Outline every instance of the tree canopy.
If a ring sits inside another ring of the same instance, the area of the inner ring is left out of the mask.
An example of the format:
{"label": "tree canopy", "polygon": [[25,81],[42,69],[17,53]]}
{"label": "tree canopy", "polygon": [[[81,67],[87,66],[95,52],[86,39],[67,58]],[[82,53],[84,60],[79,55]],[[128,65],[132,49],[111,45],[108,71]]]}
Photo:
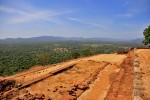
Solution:
{"label": "tree canopy", "polygon": [[24,70],[28,69],[33,66],[38,65],[44,65],[53,64],[57,63],[62,62],[76,58],[88,56],[96,54],[106,53],[110,53],[112,52],[125,50],[130,48],[133,45],[125,44],[118,44],[114,43],[114,44],[90,41],[91,42],[85,41],[87,42],[67,41],[57,41],[53,42],[41,42],[17,43],[1,43],[0,41],[0,76],[3,75],[11,75]]}
{"label": "tree canopy", "polygon": [[150,26],[149,24],[148,28],[145,29],[143,33],[143,34],[145,38],[143,41],[144,44],[146,45],[150,44]]}

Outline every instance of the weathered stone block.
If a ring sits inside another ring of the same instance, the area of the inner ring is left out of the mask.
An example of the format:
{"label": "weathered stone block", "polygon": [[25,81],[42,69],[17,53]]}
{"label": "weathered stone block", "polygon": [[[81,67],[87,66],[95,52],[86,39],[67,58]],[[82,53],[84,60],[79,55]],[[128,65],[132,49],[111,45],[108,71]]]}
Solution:
{"label": "weathered stone block", "polygon": [[139,63],[134,63],[134,67],[140,67]]}
{"label": "weathered stone block", "polygon": [[143,84],[142,80],[138,80],[134,79],[133,83],[139,85],[143,85]]}
{"label": "weathered stone block", "polygon": [[138,96],[143,97],[144,95],[144,94],[143,90],[136,89],[132,90],[134,91],[133,94],[134,92],[134,96]]}
{"label": "weathered stone block", "polygon": [[136,58],[135,57],[134,62],[139,62],[139,60],[140,59]]}
{"label": "weathered stone block", "polygon": [[140,73],[135,73],[134,76],[135,79],[142,79],[142,74]]}
{"label": "weathered stone block", "polygon": [[134,84],[134,89],[144,90],[145,88],[144,89],[143,85]]}
{"label": "weathered stone block", "polygon": [[134,72],[137,73],[141,73],[141,69],[137,67],[134,67]]}
{"label": "weathered stone block", "polygon": [[139,96],[134,96],[134,100],[142,100],[144,99]]}

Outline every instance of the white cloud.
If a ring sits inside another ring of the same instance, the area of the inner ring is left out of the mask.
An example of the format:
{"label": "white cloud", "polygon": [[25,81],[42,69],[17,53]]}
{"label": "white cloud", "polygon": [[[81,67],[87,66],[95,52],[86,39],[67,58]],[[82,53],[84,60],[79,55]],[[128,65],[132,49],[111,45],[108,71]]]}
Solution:
{"label": "white cloud", "polygon": [[14,24],[28,22],[42,20],[54,23],[60,23],[55,20],[53,20],[57,18],[52,18],[66,13],[68,13],[68,11],[64,12],[52,12],[54,13],[50,12],[46,11],[47,12],[43,11],[39,11],[41,12],[27,13],[26,15],[19,17],[14,18],[9,21],[11,24]]}
{"label": "white cloud", "polygon": [[103,25],[93,22],[91,22],[83,20],[77,18],[69,17],[71,18],[66,18],[71,21],[75,21],[81,23],[91,25],[102,29],[106,29],[107,28]]}
{"label": "white cloud", "polygon": [[12,14],[20,14],[25,15],[26,13],[22,11],[12,8],[3,6],[0,6],[0,11]]}
{"label": "white cloud", "polygon": [[6,13],[13,14],[12,16],[13,16],[12,18],[8,19],[8,23],[12,24],[16,24],[29,22],[42,20],[54,23],[60,24],[60,21],[59,23],[56,17],[62,15],[69,13],[74,12],[73,10],[61,11],[45,10],[35,10],[31,12],[27,12],[20,10],[8,7],[0,6],[0,11],[2,11]]}

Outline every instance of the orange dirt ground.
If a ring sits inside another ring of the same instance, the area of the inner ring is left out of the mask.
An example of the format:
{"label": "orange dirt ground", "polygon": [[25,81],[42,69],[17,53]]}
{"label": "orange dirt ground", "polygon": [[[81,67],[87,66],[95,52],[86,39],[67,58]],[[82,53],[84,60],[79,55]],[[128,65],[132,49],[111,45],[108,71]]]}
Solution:
{"label": "orange dirt ground", "polygon": [[108,91],[112,81],[114,77],[119,70],[119,67],[115,65],[108,65],[105,69],[100,72],[97,79],[90,85],[90,89],[89,89],[82,94],[78,99],[79,100],[104,100],[105,97]]}
{"label": "orange dirt ground", "polygon": [[144,99],[145,100],[150,100],[150,49],[141,49],[137,50],[137,52],[139,56],[140,68],[141,68],[143,73],[144,73],[142,78],[143,82],[143,86],[145,87],[144,94],[145,92]]}
{"label": "orange dirt ground", "polygon": [[116,78],[113,82],[111,87],[105,99],[106,100],[132,100],[132,96],[133,84],[132,86],[133,82],[133,65],[134,55],[133,50],[129,52],[128,55],[128,56],[121,65],[121,67],[120,71],[116,77]]}
{"label": "orange dirt ground", "polygon": [[46,66],[45,68],[41,69],[37,68],[37,70],[35,70],[35,68],[29,70],[15,75],[13,76],[4,77],[4,79],[13,79],[17,81],[17,83],[19,83],[23,84],[26,82],[28,82],[28,80],[37,78],[46,74],[56,69],[58,69],[61,67],[74,63],[76,63],[76,65],[72,68],[65,71],[57,74],[51,77],[49,77],[26,88],[19,90],[19,95],[20,99],[24,94],[24,91],[28,90],[31,94],[38,93],[43,93],[50,96],[51,99],[57,100],[61,98],[61,97],[65,92],[70,90],[74,85],[78,84],[83,81],[87,79],[94,71],[101,67],[104,63],[109,62],[115,66],[119,66],[119,65],[126,56],[126,55],[108,54],[101,54],[103,55],[98,55],[94,56],[81,58],[73,60],[58,64],[54,65]]}
{"label": "orange dirt ground", "polygon": [[[89,57],[85,57],[68,61],[65,62],[52,65],[44,66],[46,67],[41,67],[37,66],[25,71],[19,73],[15,75],[6,77],[1,77],[0,80],[5,80],[3,79],[11,80],[15,80],[16,84],[20,84],[22,85],[30,83],[29,81],[31,81],[35,82],[33,83],[21,88],[18,88],[18,92],[11,95],[11,97],[9,94],[9,99],[14,99],[18,98],[23,99],[28,96],[33,100],[36,98],[41,97],[40,100],[49,100],[45,98],[48,96],[53,100],[62,100],[63,96],[68,93],[70,93],[67,95],[71,95],[65,100],[68,100],[75,95],[69,92],[81,83],[86,82],[95,72],[101,68],[102,68],[97,75],[92,78],[94,78],[91,83],[88,83],[88,89],[80,89],[84,92],[74,90],[79,96],[74,99],[83,100],[132,100],[133,84],[133,68],[134,56],[134,52],[132,49],[127,55],[125,54],[102,54]],[[150,84],[149,86],[150,80],[150,49],[138,49],[137,52],[139,56],[140,68],[142,69],[143,75],[143,83],[145,87],[144,94],[145,92],[144,99],[145,100],[150,100]],[[6,92],[2,93],[0,93],[0,98],[7,98],[7,94],[5,97]],[[65,68],[65,69],[53,74],[50,74],[53,72],[60,69],[61,68]],[[43,79],[36,82],[33,81],[34,80],[38,79],[43,77],[43,76],[47,76],[45,77]],[[42,93],[44,97],[40,96]]]}

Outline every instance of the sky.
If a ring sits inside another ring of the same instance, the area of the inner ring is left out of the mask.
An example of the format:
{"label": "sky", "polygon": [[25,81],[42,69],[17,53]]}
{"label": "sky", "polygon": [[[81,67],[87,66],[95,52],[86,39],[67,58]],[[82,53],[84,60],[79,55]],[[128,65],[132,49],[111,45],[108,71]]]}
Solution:
{"label": "sky", "polygon": [[50,36],[73,37],[83,37],[87,38],[94,37],[101,37],[117,39],[134,39],[143,37],[143,30],[150,25],[150,0],[0,0],[0,39],[11,38],[16,38],[21,37],[25,38],[41,36]]}

